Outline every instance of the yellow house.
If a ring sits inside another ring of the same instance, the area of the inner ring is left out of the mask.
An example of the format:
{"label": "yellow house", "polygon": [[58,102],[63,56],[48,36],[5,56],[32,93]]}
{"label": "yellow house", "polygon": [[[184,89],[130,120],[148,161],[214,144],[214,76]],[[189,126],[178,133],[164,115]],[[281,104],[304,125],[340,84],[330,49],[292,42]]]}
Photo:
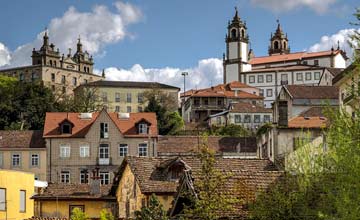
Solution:
{"label": "yellow house", "polygon": [[110,185],[100,185],[100,178],[91,178],[91,179],[89,184],[74,184],[52,183],[47,186],[41,193],[32,197],[34,200],[34,211],[35,217],[48,218],[53,218],[70,219],[73,209],[78,208],[82,210],[87,215],[89,219],[100,219],[100,212],[105,209],[107,211],[112,213],[117,218],[117,211],[116,198],[109,195]]}
{"label": "yellow house", "polygon": [[333,85],[338,87],[339,89],[339,103],[342,108],[343,109],[348,113],[353,116],[355,116],[355,109],[358,109],[360,107],[360,103],[359,99],[360,95],[360,66],[354,62],[353,64],[352,64],[339,74],[333,79]]}
{"label": "yellow house", "polygon": [[33,214],[34,210],[34,203],[31,198],[34,193],[34,174],[18,171],[10,170],[6,170],[0,169],[0,219],[14,220],[18,220],[30,218]]}

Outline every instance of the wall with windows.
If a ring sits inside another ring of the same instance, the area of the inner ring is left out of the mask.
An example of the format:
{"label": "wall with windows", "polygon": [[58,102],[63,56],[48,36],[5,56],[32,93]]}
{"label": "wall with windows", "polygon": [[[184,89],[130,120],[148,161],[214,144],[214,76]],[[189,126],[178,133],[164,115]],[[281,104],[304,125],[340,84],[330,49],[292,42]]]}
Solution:
{"label": "wall with windows", "polygon": [[23,172],[11,170],[0,170],[0,219],[27,219],[33,216],[34,210],[34,204],[32,199],[30,199],[34,192],[34,174],[30,173]]}
{"label": "wall with windows", "polygon": [[10,149],[0,149],[0,169],[7,169],[16,170],[34,173],[36,179],[46,181],[46,148],[12,148]]}
{"label": "wall with windows", "polygon": [[85,170],[90,173],[94,167],[99,164],[101,181],[104,184],[111,184],[114,176],[113,172],[116,171],[126,155],[137,156],[154,156],[156,153],[156,139],[144,137],[124,137],[108,115],[104,112],[102,112],[92,126],[84,138],[57,138],[47,139],[48,159],[48,181],[54,182],[75,183],[86,183],[85,174],[81,172]]}

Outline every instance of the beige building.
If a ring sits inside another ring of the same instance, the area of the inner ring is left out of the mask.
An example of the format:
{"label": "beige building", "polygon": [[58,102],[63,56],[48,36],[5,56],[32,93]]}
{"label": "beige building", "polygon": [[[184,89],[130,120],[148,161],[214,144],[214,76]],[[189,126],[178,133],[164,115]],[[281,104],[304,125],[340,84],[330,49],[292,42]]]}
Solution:
{"label": "beige building", "polygon": [[108,111],[117,112],[142,112],[147,104],[144,97],[144,93],[152,91],[160,92],[169,97],[174,101],[174,106],[176,111],[178,104],[178,93],[180,90],[180,88],[168,85],[155,82],[143,82],[121,81],[98,81],[81,85],[74,91],[75,95],[80,93],[84,89],[93,89],[96,97],[95,98],[99,101],[99,105],[103,105],[107,107]]}
{"label": "beige building", "polygon": [[157,128],[157,122],[155,113],[121,113],[109,112],[102,110],[101,112],[87,113],[47,113],[45,119],[44,132],[43,136],[46,140],[48,163],[48,181],[55,183],[64,183],[68,184],[77,183],[87,183],[89,178],[89,173],[96,168],[99,168],[101,180],[101,184],[110,184],[113,179],[113,173],[121,163],[125,156],[153,157],[156,153],[156,145],[158,133]]}
{"label": "beige building", "polygon": [[45,181],[47,177],[46,176],[46,148],[45,141],[42,137],[42,131],[0,131],[0,168],[2,169],[15,170],[27,172],[34,174],[36,180],[40,180]]}
{"label": "beige building", "polygon": [[359,66],[354,63],[353,63],[340,74],[336,76],[333,80],[333,84],[339,88],[339,104],[341,108],[342,108],[348,113],[355,117],[355,113],[356,109],[359,109],[360,105],[359,97],[360,95],[360,74]]}
{"label": "beige building", "polygon": [[55,49],[55,45],[53,43],[49,43],[49,38],[46,32],[43,38],[43,46],[38,50],[32,50],[32,65],[0,70],[0,74],[3,75],[17,78],[20,81],[28,82],[41,81],[57,95],[66,94],[73,94],[73,89],[81,84],[104,79],[104,75],[100,76],[93,73],[93,67],[94,63],[92,58],[87,51],[83,51],[82,44],[79,38],[78,40],[76,53],[71,55],[71,48],[67,55],[61,55],[59,49]]}

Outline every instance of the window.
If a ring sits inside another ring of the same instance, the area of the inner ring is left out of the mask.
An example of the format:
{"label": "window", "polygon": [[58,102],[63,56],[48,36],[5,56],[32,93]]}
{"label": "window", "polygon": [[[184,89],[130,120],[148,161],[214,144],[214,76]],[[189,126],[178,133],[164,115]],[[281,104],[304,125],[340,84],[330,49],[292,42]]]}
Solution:
{"label": "window", "polygon": [[127,103],[131,103],[132,102],[131,98],[132,99],[131,93],[127,93]]}
{"label": "window", "polygon": [[31,166],[39,166],[39,162],[40,158],[39,154],[31,154]]}
{"label": "window", "polygon": [[255,76],[249,76],[249,83],[255,83]]}
{"label": "window", "polygon": [[241,123],[241,115],[235,115],[235,123]]}
{"label": "window", "polygon": [[267,96],[268,97],[272,97],[273,96],[272,92],[273,94],[273,90],[272,89],[268,89],[266,90]]}
{"label": "window", "polygon": [[297,73],[296,76],[297,81],[302,81],[303,79],[303,74],[301,73]]}
{"label": "window", "polygon": [[138,112],[143,112],[143,110],[142,106],[138,106]]}
{"label": "window", "polygon": [[204,105],[208,105],[209,104],[208,100],[209,101],[206,97],[203,101],[204,101]]}
{"label": "window", "polygon": [[319,60],[314,60],[314,65],[317,66],[319,65]]}
{"label": "window", "polygon": [[139,143],[138,152],[139,156],[147,156],[147,143],[141,143],[140,145]]}
{"label": "window", "polygon": [[65,134],[71,134],[71,125],[69,124],[63,124],[62,127],[62,133]]}
{"label": "window", "polygon": [[103,102],[107,102],[107,92],[102,92],[101,94],[102,100]]}
{"label": "window", "polygon": [[244,123],[250,123],[251,121],[251,115],[245,115],[244,118]]}
{"label": "window", "polygon": [[281,74],[281,81],[287,81],[288,79],[288,75],[286,74]]}
{"label": "window", "polygon": [[55,73],[51,73],[51,81],[54,82],[55,82]]}
{"label": "window", "polygon": [[21,158],[20,154],[13,154],[12,157],[12,164],[10,164],[14,167],[20,167],[21,163]]}
{"label": "window", "polygon": [[139,134],[147,134],[148,132],[148,125],[145,123],[140,123],[139,126]]}
{"label": "window", "polygon": [[120,106],[115,106],[115,112],[120,112]]}
{"label": "window", "polygon": [[259,94],[260,96],[264,96],[264,90],[263,89],[259,89]]}
{"label": "window", "polygon": [[266,82],[272,82],[272,75],[266,75]]}
{"label": "window", "polygon": [[315,80],[319,80],[320,78],[320,72],[315,72],[314,74],[314,78]]}
{"label": "window", "polygon": [[127,113],[131,113],[131,106],[127,106]]}
{"label": "window", "polygon": [[199,106],[200,104],[200,99],[198,98],[194,98],[194,104],[195,106]]}
{"label": "window", "polygon": [[66,83],[66,76],[64,75],[62,75],[61,79],[61,83],[64,84]]}
{"label": "window", "polygon": [[270,122],[270,115],[264,115],[263,119],[265,123]]}
{"label": "window", "polygon": [[120,93],[115,93],[115,102],[120,102]]}
{"label": "window", "polygon": [[236,29],[232,29],[231,32],[231,37],[232,39],[236,39],[237,33]]}
{"label": "window", "polygon": [[305,77],[306,80],[311,80],[311,72],[306,72]]}
{"label": "window", "polygon": [[120,144],[119,147],[119,155],[120,157],[124,157],[127,156],[128,152],[128,145],[126,144]]}
{"label": "window", "polygon": [[76,86],[77,84],[77,79],[78,78],[74,77],[73,76],[72,81],[73,86]]}
{"label": "window", "polygon": [[105,185],[110,183],[110,176],[109,172],[101,172],[99,173],[100,179],[100,181],[101,185]]}
{"label": "window", "polygon": [[138,93],[138,103],[143,103],[143,94],[142,93]]}
{"label": "window", "polygon": [[279,49],[279,42],[278,41],[274,41],[274,49],[277,49],[275,50]]}
{"label": "window", "polygon": [[83,144],[85,145],[81,145],[80,148],[80,157],[84,158],[85,157],[90,157],[90,151],[89,151],[90,149],[88,144]]}
{"label": "window", "polygon": [[254,115],[254,123],[260,123],[260,115]]}
{"label": "window", "polygon": [[102,159],[108,159],[109,157],[109,145],[107,144],[100,144],[99,149],[99,158]]}
{"label": "window", "polygon": [[218,106],[221,106],[222,104],[222,100],[220,99],[219,98],[217,102]]}
{"label": "window", "polygon": [[22,212],[26,212],[26,191],[24,190],[20,190],[20,202],[19,211]]}
{"label": "window", "polygon": [[258,75],[258,83],[263,83],[264,81],[264,76],[262,75]]}
{"label": "window", "polygon": [[24,81],[24,73],[20,73],[19,78],[20,81]]}
{"label": "window", "polygon": [[303,61],[303,64],[306,65],[309,63],[307,61]]}
{"label": "window", "polygon": [[108,123],[100,123],[100,138],[108,138],[109,136],[109,132]]}
{"label": "window", "polygon": [[63,183],[70,183],[70,172],[68,171],[61,171],[60,178],[60,182]]}
{"label": "window", "polygon": [[85,184],[87,184],[89,181],[89,174],[87,170],[85,169],[83,170],[81,170],[80,173],[80,183]]}
{"label": "window", "polygon": [[70,157],[70,145],[66,144],[62,144],[61,146],[60,144],[60,157],[62,158],[66,158]]}
{"label": "window", "polygon": [[66,92],[66,87],[62,87],[62,93],[65,94]]}
{"label": "window", "polygon": [[7,203],[6,198],[6,189],[4,188],[0,188],[0,211],[5,211],[6,209],[6,201]]}

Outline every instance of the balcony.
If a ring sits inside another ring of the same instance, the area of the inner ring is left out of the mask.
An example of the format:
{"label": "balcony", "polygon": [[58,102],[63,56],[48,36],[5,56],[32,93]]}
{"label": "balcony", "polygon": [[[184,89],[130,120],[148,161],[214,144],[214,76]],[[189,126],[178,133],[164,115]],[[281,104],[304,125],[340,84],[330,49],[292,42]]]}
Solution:
{"label": "balcony", "polygon": [[110,165],[111,163],[111,157],[107,158],[101,158],[97,157],[97,165]]}

